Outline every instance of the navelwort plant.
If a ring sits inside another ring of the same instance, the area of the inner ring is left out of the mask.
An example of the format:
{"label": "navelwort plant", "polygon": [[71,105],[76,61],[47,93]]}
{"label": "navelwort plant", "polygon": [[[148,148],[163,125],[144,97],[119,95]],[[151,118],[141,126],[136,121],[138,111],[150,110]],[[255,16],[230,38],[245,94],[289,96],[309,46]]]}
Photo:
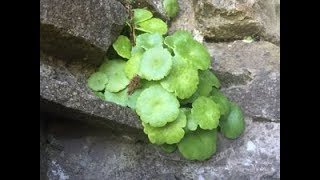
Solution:
{"label": "navelwort plant", "polygon": [[[177,148],[184,158],[191,160],[205,160],[209,158],[216,152],[217,136],[217,131],[221,132],[226,138],[235,139],[243,133],[245,127],[243,113],[238,105],[231,101],[219,90],[220,83],[217,77],[209,70],[210,64],[210,56],[206,48],[193,38],[192,34],[184,30],[179,30],[170,35],[166,35],[167,31],[167,24],[160,19],[153,17],[152,13],[145,9],[133,9],[133,18],[128,20],[128,25],[131,29],[130,38],[124,34],[118,37],[112,46],[119,56],[115,58],[106,60],[88,79],[88,85],[101,99],[131,108],[139,115],[144,131],[151,143],[158,145],[166,152],[174,152]],[[171,17],[176,14],[177,8],[167,8]]]}

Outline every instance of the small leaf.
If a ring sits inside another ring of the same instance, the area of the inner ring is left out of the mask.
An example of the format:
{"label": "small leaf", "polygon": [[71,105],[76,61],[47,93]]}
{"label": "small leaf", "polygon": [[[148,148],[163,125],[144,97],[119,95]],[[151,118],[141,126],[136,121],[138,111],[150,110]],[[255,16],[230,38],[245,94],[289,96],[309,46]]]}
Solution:
{"label": "small leaf", "polygon": [[192,104],[191,114],[193,118],[197,121],[200,127],[200,128],[205,129],[210,129],[208,130],[214,129],[218,127],[219,123],[220,114],[219,107],[214,101],[207,97],[201,96],[197,98]]}
{"label": "small leaf", "polygon": [[167,33],[168,27],[167,29],[167,24],[160,19],[158,18],[152,18],[148,20],[147,20],[137,24],[137,25],[136,29],[139,30],[146,32],[152,33],[157,32],[161,34],[162,35]]}
{"label": "small leaf", "polygon": [[115,103],[122,106],[127,106],[128,97],[127,93],[127,89],[125,89],[119,92],[114,93],[107,91],[106,90],[104,94],[105,98],[105,101],[107,101]]}
{"label": "small leaf", "polygon": [[153,16],[153,14],[149,11],[145,9],[141,9],[137,8],[139,9],[133,9],[134,13],[134,17],[133,19],[135,24],[145,21],[152,18]]}
{"label": "small leaf", "polygon": [[187,133],[181,141],[177,144],[179,150],[183,157],[189,160],[204,160],[208,159],[216,152],[216,148],[217,134],[216,129],[211,130],[207,130],[197,129],[196,131]]}
{"label": "small leaf", "polygon": [[124,72],[125,70],[125,73],[128,79],[132,79],[135,75],[140,75],[139,73],[141,60],[142,58],[143,52],[138,52],[134,54],[133,54],[130,59],[126,62]]}
{"label": "small leaf", "polygon": [[156,48],[149,49],[143,54],[140,65],[140,72],[142,77],[148,80],[158,80],[162,79],[167,75],[168,75],[171,69],[172,65],[172,57],[170,53],[165,49],[161,47],[154,47]]}
{"label": "small leaf", "polygon": [[137,100],[136,107],[136,111],[139,116],[144,123],[149,123],[150,126],[157,127],[161,127],[165,126],[168,122],[172,122],[173,121],[178,117],[179,113],[179,103],[175,96],[168,92],[159,85],[154,85],[142,91],[140,95]]}
{"label": "small leaf", "polygon": [[172,153],[173,152],[177,149],[177,145],[175,144],[162,144],[161,147],[162,150],[168,153]]}
{"label": "small leaf", "polygon": [[106,86],[106,90],[112,92],[119,92],[119,91],[124,89],[128,85],[130,81],[126,76],[125,72],[124,71],[126,61],[120,60],[121,59],[118,59],[114,60],[110,60],[104,63],[100,66],[99,71],[105,73],[108,77],[109,81]]}
{"label": "small leaf", "polygon": [[245,126],[244,117],[241,109],[238,105],[234,103],[230,103],[230,112],[228,116],[227,117],[220,120],[220,124],[222,134],[226,137],[230,139],[235,139],[239,137],[244,131],[245,130]]}
{"label": "small leaf", "polygon": [[158,33],[144,33],[138,36],[137,35],[136,41],[136,45],[142,47],[146,50],[155,47],[162,47],[163,43],[163,36]]}
{"label": "small leaf", "polygon": [[185,115],[181,110],[176,120],[172,121],[174,122],[169,122],[169,123],[162,127],[153,127],[148,124],[144,122],[142,123],[144,127],[144,131],[148,136],[149,139],[151,143],[156,144],[174,144],[179,142],[183,137],[185,133],[183,129],[186,125],[186,117]]}
{"label": "small leaf", "polygon": [[211,99],[218,104],[220,112],[221,115],[226,116],[229,114],[230,106],[229,108],[230,104],[230,103],[227,97],[223,95],[223,93],[218,90],[219,89],[213,88],[211,94],[213,95],[209,97],[211,98]]}
{"label": "small leaf", "polygon": [[118,54],[122,57],[128,59],[131,57],[131,46],[130,41],[127,36],[120,35],[117,39],[113,44],[113,47]]}
{"label": "small leaf", "polygon": [[163,3],[164,11],[165,9],[166,13],[169,17],[173,17],[176,16],[177,13],[179,9],[179,5],[177,1],[178,0],[164,0]]}
{"label": "small leaf", "polygon": [[100,91],[104,90],[106,85],[108,81],[108,76],[105,74],[101,72],[96,72],[94,73],[88,78],[88,82],[87,83],[89,88],[90,88],[95,91]]}
{"label": "small leaf", "polygon": [[255,40],[250,36],[247,36],[243,38],[245,39],[241,40],[246,43],[251,43]]}

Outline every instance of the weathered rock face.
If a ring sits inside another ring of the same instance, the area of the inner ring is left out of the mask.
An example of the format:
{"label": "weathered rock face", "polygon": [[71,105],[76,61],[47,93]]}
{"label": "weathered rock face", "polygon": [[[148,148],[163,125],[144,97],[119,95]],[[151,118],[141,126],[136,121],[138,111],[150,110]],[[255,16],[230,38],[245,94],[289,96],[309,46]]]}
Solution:
{"label": "weathered rock face", "polygon": [[125,7],[119,2],[115,0],[90,0],[86,1],[82,0],[66,0],[62,1],[56,0],[40,0],[40,46],[42,50],[51,55],[67,60],[80,59],[97,64],[101,63],[106,52],[109,47],[115,39],[120,33],[124,25],[127,16]]}
{"label": "weathered rock face", "polygon": [[252,122],[251,118],[246,117],[247,128],[243,136],[236,140],[228,140],[221,136],[218,136],[218,147],[216,155],[209,160],[201,162],[189,161],[182,158],[180,154],[176,152],[169,154],[164,152],[158,147],[136,139],[132,136],[124,134],[113,134],[111,130],[89,127],[85,124],[69,121],[60,121],[56,119],[48,122],[49,128],[48,134],[51,140],[47,149],[49,158],[48,163],[48,173],[49,179],[133,179],[141,180],[154,179],[232,179],[236,180],[243,179],[280,179],[279,128],[279,123]]}
{"label": "weathered rock face", "polygon": [[221,81],[222,89],[226,94],[229,97],[233,100],[241,104],[241,106],[247,114],[258,120],[271,121],[280,121],[280,51],[279,47],[271,43],[263,41],[251,43],[247,43],[240,41],[235,41],[231,43],[207,43],[206,45],[213,58],[212,65],[214,72],[216,72]]}
{"label": "weathered rock face", "polygon": [[99,99],[86,85],[87,79],[91,73],[95,72],[95,66],[83,62],[75,61],[71,63],[42,54],[40,61],[40,104],[42,109],[49,112],[54,112],[70,118],[85,121],[89,123],[111,127],[120,130],[124,128],[130,131],[130,128],[141,129],[142,127],[137,115],[128,108],[119,106],[113,103],[108,103]]}
{"label": "weathered rock face", "polygon": [[194,1],[195,14],[195,18],[198,26],[197,27],[206,38],[215,41],[227,41],[241,39],[246,36],[258,36],[275,43],[279,45],[280,39],[280,0],[274,0],[267,1],[263,0],[225,0],[221,1],[215,0],[201,0],[197,1]]}

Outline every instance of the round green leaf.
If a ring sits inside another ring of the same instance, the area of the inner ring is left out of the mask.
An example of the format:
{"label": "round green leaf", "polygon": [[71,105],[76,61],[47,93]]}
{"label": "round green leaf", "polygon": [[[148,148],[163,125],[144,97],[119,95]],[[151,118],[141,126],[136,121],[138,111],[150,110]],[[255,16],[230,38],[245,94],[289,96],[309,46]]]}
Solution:
{"label": "round green leaf", "polygon": [[174,144],[179,142],[183,137],[185,133],[183,129],[186,125],[186,118],[185,114],[181,111],[180,111],[179,115],[175,121],[169,123],[162,127],[153,127],[146,123],[142,123],[144,127],[144,131],[148,136],[149,139],[151,143],[156,144]]}
{"label": "round green leaf", "polygon": [[169,17],[173,17],[176,16],[177,13],[179,9],[179,5],[177,1],[178,0],[164,0],[163,2],[163,6],[166,13]]}
{"label": "round green leaf", "polygon": [[166,37],[164,40],[164,44],[165,44],[169,47],[173,49],[174,49],[176,43],[180,41],[187,41],[189,39],[193,39],[193,37],[191,33],[185,30],[177,30],[176,32],[171,35]]}
{"label": "round green leaf", "polygon": [[143,54],[140,65],[140,72],[143,78],[147,79],[148,80],[159,80],[163,78],[167,75],[169,74],[172,64],[172,57],[170,53],[165,49],[161,47],[154,47],[156,48],[149,49]]}
{"label": "round green leaf", "polygon": [[230,139],[235,139],[239,137],[244,131],[245,130],[245,126],[244,117],[242,111],[240,107],[234,103],[230,103],[230,111],[229,115],[225,118],[221,119],[220,122],[219,126],[221,127],[221,131],[224,136]]}
{"label": "round green leaf", "polygon": [[99,71],[104,73],[107,74],[109,80],[106,86],[106,90],[112,92],[118,92],[123,89],[129,84],[130,80],[127,78],[124,70],[126,61],[125,61],[118,59],[116,60],[110,60],[104,63],[100,66]]}
{"label": "round green leaf", "polygon": [[221,115],[226,116],[229,114],[230,106],[229,108],[230,104],[230,103],[227,97],[223,95],[223,93],[218,90],[219,89],[213,88],[211,94],[213,95],[209,97],[211,98],[211,99],[218,104],[220,113]]}
{"label": "round green leaf", "polygon": [[210,55],[206,48],[200,43],[197,41],[192,39],[188,39],[184,41],[179,41],[176,43],[175,44],[174,52],[187,60],[196,68],[201,70],[205,70],[209,68],[211,60],[210,59]]}
{"label": "round green leaf", "polygon": [[136,75],[140,75],[139,72],[141,59],[142,59],[143,52],[139,51],[140,52],[137,52],[131,56],[131,58],[127,61],[125,65],[125,69],[124,70],[127,77],[127,78],[131,79]]}
{"label": "round green leaf", "polygon": [[205,160],[209,158],[216,152],[216,148],[217,134],[216,129],[210,130],[206,130],[198,129],[195,131],[187,133],[181,141],[177,144],[179,150],[183,157],[189,160]]}
{"label": "round green leaf", "polygon": [[107,91],[106,90],[104,94],[105,98],[105,101],[107,101],[115,103],[122,106],[127,106],[128,97],[127,90],[127,89],[125,89],[119,92],[114,93]]}
{"label": "round green leaf", "polygon": [[160,19],[158,18],[151,18],[151,19],[141,22],[137,24],[136,29],[146,32],[153,33],[153,32],[157,32],[163,35],[164,34],[166,34],[168,29],[167,26],[167,24]]}
{"label": "round green leaf", "polygon": [[214,101],[207,97],[201,96],[197,98],[192,104],[191,114],[193,118],[197,121],[200,127],[200,128],[205,129],[210,129],[210,130],[218,127],[219,123],[220,114],[219,107]]}
{"label": "round green leaf", "polygon": [[175,56],[173,59],[173,63],[172,68],[169,75],[160,82],[163,87],[164,88],[168,91],[174,93],[178,98],[183,99],[189,98],[197,89],[197,86],[199,82],[198,73],[198,71],[191,66],[188,62],[179,56]]}
{"label": "round green leaf", "polygon": [[168,92],[159,85],[154,85],[142,91],[140,95],[137,100],[136,107],[136,111],[139,116],[144,123],[149,123],[151,126],[156,127],[160,127],[165,126],[168,122],[172,122],[173,121],[178,117],[179,113],[179,103],[175,96]]}
{"label": "round green leaf", "polygon": [[163,37],[158,33],[144,33],[138,36],[137,35],[136,41],[136,45],[142,47],[147,50],[148,49],[155,47],[162,47]]}
{"label": "round green leaf", "polygon": [[152,18],[153,16],[153,14],[149,11],[145,9],[136,8],[138,9],[133,9],[134,14],[134,18],[133,19],[135,24],[145,21]]}
{"label": "round green leaf", "polygon": [[88,82],[87,83],[88,87],[95,91],[100,91],[104,90],[106,85],[108,81],[108,76],[105,74],[101,72],[97,72],[93,73],[88,79]]}
{"label": "round green leaf", "polygon": [[125,36],[121,35],[119,36],[118,36],[117,40],[113,43],[113,47],[118,54],[122,57],[128,59],[131,57],[131,44],[129,38]]}

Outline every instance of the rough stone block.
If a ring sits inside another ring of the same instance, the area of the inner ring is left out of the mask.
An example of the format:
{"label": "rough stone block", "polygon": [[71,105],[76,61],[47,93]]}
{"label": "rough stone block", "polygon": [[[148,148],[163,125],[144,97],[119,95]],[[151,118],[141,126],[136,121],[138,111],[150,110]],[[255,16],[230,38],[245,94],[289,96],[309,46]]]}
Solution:
{"label": "rough stone block", "polygon": [[65,60],[86,60],[92,63],[97,64],[101,63],[109,47],[121,31],[124,26],[127,15],[125,7],[119,2],[115,0],[40,0],[40,46],[41,50],[49,54]]}

